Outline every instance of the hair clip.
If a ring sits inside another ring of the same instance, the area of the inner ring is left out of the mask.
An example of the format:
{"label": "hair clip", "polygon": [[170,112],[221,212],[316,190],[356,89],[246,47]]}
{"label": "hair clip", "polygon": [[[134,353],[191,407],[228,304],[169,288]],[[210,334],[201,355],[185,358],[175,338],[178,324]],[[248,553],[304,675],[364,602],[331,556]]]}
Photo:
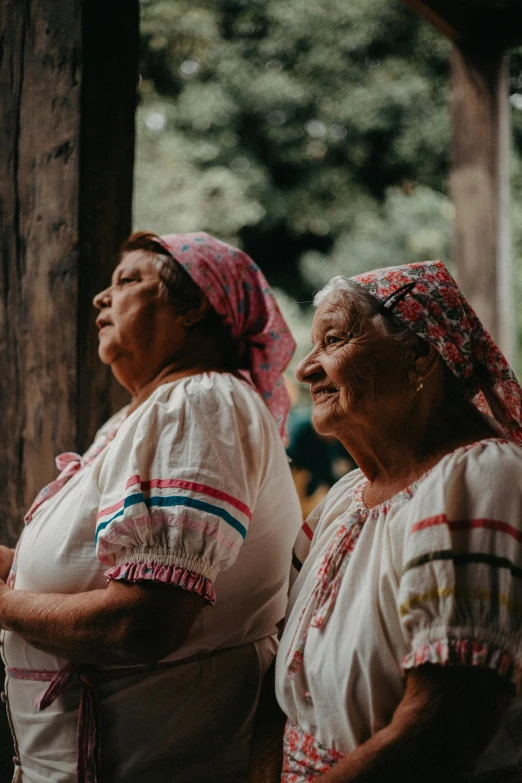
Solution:
{"label": "hair clip", "polygon": [[388,313],[401,301],[405,298],[407,294],[411,292],[415,286],[417,282],[411,282],[405,284],[392,293],[383,301],[381,303],[378,309],[378,312],[383,313]]}

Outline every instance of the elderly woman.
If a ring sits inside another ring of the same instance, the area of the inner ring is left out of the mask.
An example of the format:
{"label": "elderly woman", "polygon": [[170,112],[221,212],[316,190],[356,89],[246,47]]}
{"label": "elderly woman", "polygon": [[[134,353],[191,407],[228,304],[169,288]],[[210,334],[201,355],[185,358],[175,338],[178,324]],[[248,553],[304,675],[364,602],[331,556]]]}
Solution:
{"label": "elderly woman", "polygon": [[522,655],[522,391],[508,365],[441,262],[429,262],[379,270],[350,279],[335,277],[316,297],[312,352],[299,365],[297,379],[309,384],[314,405],[314,425],[320,433],[338,437],[361,468],[342,478],[306,522],[296,547],[294,562],[300,571],[291,592],[286,625],[277,659],[276,680],[278,700],[287,717],[282,781],[292,783],[316,780],[332,783],[404,781],[522,781],[522,702],[520,698]]}
{"label": "elderly woman", "polygon": [[300,512],[281,437],[289,405],[281,375],[295,346],[264,277],[249,256],[205,234],[168,235],[136,234],[125,243],[110,286],[95,297],[100,356],[132,397],[131,404],[105,424],[84,456],[63,453],[57,460],[61,475],[38,495],[28,513],[7,586],[0,586],[0,618],[7,675],[6,694],[16,750],[16,781],[27,783],[65,783],[106,780],[115,783],[235,783],[246,779],[252,721],[262,677],[275,652],[276,625],[285,612],[290,551],[300,523]]}

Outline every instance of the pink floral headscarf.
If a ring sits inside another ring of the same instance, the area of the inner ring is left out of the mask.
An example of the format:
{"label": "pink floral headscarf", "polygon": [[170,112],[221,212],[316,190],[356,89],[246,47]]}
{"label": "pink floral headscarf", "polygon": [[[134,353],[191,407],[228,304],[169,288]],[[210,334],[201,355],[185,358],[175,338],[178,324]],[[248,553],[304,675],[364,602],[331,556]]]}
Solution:
{"label": "pink floral headscarf", "polygon": [[522,445],[522,389],[503,354],[494,342],[469,304],[455,281],[441,261],[429,261],[376,270],[352,278],[381,302],[381,310],[391,312],[396,320],[433,345],[452,372],[461,382],[464,393],[479,410],[494,419],[508,438]]}
{"label": "pink floral headscarf", "polygon": [[277,423],[282,437],[286,440],[286,421],[290,407],[290,401],[282,375],[295,350],[296,344],[279,309],[274,296],[263,274],[250,257],[241,251],[203,232],[161,236],[160,241],[204,293],[235,339],[245,342],[249,371],[244,375],[258,390]]}

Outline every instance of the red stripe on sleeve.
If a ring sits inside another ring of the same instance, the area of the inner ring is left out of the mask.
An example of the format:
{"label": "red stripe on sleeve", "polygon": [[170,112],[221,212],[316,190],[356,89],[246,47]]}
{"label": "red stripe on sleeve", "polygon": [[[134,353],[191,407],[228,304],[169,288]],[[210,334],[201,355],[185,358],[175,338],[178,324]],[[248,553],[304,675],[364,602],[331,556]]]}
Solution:
{"label": "red stripe on sleeve", "polygon": [[450,530],[454,532],[458,532],[471,529],[487,529],[508,534],[518,542],[522,544],[522,532],[504,521],[482,518],[463,520],[448,520],[446,515],[442,514],[422,520],[415,524],[412,528],[412,532],[417,532],[421,530],[443,524],[447,524]]}
{"label": "red stripe on sleeve", "polygon": [[306,522],[304,522],[302,526],[302,530],[305,534],[308,539],[312,540],[313,536],[313,532],[312,530]]}
{"label": "red stripe on sleeve", "polygon": [[246,515],[249,521],[252,515],[248,506],[238,499],[222,491],[200,483],[181,479],[153,479],[149,481],[141,481],[139,475],[130,478],[127,483],[126,487],[129,488],[139,483],[142,490],[146,491],[155,488],[180,488],[206,495],[225,502],[233,506],[241,512]]}

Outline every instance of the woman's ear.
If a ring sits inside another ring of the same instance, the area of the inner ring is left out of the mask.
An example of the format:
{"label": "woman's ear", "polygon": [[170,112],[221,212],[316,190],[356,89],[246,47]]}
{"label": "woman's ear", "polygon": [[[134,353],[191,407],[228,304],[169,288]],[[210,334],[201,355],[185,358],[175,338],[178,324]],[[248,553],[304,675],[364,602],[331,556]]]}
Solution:
{"label": "woman's ear", "polygon": [[188,328],[194,325],[203,319],[211,307],[209,300],[206,296],[202,295],[200,305],[196,308],[192,308],[188,310],[181,316],[184,325]]}
{"label": "woman's ear", "polygon": [[412,385],[416,386],[430,376],[438,365],[440,360],[440,356],[438,352],[432,345],[421,339],[420,338],[414,350],[414,355],[412,363],[410,367],[409,375],[409,379]]}

